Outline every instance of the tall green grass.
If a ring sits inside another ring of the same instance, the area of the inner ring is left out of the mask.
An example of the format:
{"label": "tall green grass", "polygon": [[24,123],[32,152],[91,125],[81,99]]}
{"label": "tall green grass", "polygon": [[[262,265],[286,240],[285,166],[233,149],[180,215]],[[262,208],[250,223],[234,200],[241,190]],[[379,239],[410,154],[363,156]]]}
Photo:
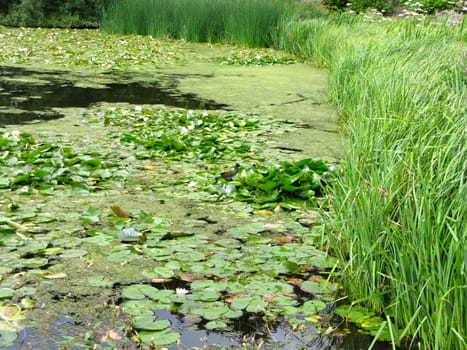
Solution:
{"label": "tall green grass", "polygon": [[332,218],[331,247],[343,263],[344,283],[352,300],[359,300],[391,318],[402,332],[393,336],[396,343],[405,335],[412,336],[413,345],[421,349],[466,349],[467,317],[465,306],[467,299],[466,265],[467,261],[467,138],[465,25],[458,27],[434,26],[428,23],[418,24],[406,21],[393,21],[388,24],[373,24],[356,17],[348,18],[336,17],[291,23],[280,44],[283,49],[306,56],[329,70],[329,95],[338,110],[351,145],[342,161],[340,173],[332,195],[334,214]]}
{"label": "tall green grass", "polygon": [[101,29],[117,33],[151,35],[158,37],[169,37],[191,41],[212,42],[223,42],[239,44],[251,47],[271,46],[278,34],[282,25],[293,13],[292,7],[293,1],[274,0],[146,0],[117,0],[104,11]]}

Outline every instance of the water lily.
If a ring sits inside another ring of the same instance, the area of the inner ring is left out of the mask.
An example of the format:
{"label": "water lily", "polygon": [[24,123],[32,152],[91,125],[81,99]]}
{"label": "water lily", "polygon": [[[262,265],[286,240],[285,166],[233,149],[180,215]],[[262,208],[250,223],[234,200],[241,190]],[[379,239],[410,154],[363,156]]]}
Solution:
{"label": "water lily", "polygon": [[180,295],[184,295],[189,293],[189,291],[187,289],[183,288],[176,288],[175,293],[176,291],[176,294]]}

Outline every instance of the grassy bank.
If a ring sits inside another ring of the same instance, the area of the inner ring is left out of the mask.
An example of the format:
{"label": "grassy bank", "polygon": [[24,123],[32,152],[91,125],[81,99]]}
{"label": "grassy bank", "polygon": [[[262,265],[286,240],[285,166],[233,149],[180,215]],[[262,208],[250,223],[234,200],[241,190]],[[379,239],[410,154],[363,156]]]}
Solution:
{"label": "grassy bank", "polygon": [[105,11],[101,27],[103,30],[126,34],[147,34],[159,37],[169,37],[191,41],[214,42],[226,42],[240,44],[252,47],[265,46],[270,46],[277,35],[277,30],[291,14],[291,3],[281,0],[199,0],[195,1],[187,0],[166,1],[162,0],[141,0],[137,1],[117,1]]}
{"label": "grassy bank", "polygon": [[328,69],[330,73],[329,95],[339,112],[351,145],[342,162],[340,175],[333,194],[334,213],[330,244],[343,264],[343,276],[346,288],[352,299],[364,303],[394,320],[402,332],[393,336],[395,344],[405,335],[414,336],[414,345],[422,349],[466,349],[467,321],[464,307],[466,300],[466,233],[467,211],[465,203],[467,192],[466,178],[467,160],[465,90],[465,26],[451,27],[395,20],[388,23],[370,24],[359,18],[337,17],[289,24],[288,32],[281,44],[283,49],[302,55]]}

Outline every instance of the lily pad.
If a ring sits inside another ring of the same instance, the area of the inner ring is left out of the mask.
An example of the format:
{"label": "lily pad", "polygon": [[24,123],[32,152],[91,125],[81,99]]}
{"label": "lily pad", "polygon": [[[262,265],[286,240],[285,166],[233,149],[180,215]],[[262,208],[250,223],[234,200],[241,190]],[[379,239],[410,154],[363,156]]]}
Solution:
{"label": "lily pad", "polygon": [[332,293],[336,291],[336,285],[331,282],[325,281],[304,281],[301,285],[300,287],[303,291],[314,294],[327,294]]}
{"label": "lily pad", "polygon": [[131,299],[143,299],[147,297],[155,296],[159,293],[158,289],[148,285],[139,284],[135,284],[124,288],[122,291],[122,295],[126,298]]}
{"label": "lily pad", "polygon": [[311,315],[316,314],[326,309],[326,305],[324,302],[317,300],[309,300],[304,303],[300,308],[300,312],[304,315]]}
{"label": "lily pad", "polygon": [[163,331],[142,331],[138,332],[138,336],[141,341],[145,344],[152,344],[156,346],[170,345],[176,342],[180,339],[181,335],[178,333],[165,330]]}
{"label": "lily pad", "polygon": [[5,347],[13,345],[18,336],[16,331],[5,330],[0,328],[0,345],[1,347]]}
{"label": "lily pad", "polygon": [[166,329],[170,327],[171,323],[167,320],[156,320],[156,316],[155,316],[151,314],[147,314],[137,318],[133,321],[133,327],[136,329],[140,330],[161,331]]}
{"label": "lily pad", "polygon": [[65,250],[58,256],[61,258],[67,259],[74,258],[78,258],[84,256],[88,254],[88,251],[80,249],[67,249],[69,250]]}
{"label": "lily pad", "polygon": [[234,309],[243,310],[254,313],[261,312],[265,310],[267,303],[262,297],[254,295],[253,296],[247,295],[242,295],[244,296],[239,296],[233,299],[231,305]]}
{"label": "lily pad", "polygon": [[14,296],[15,292],[13,289],[7,288],[0,288],[0,299],[8,299]]}
{"label": "lily pad", "polygon": [[226,323],[222,321],[217,320],[215,321],[211,321],[206,324],[205,327],[206,328],[210,330],[217,329],[222,329],[227,328],[227,324]]}

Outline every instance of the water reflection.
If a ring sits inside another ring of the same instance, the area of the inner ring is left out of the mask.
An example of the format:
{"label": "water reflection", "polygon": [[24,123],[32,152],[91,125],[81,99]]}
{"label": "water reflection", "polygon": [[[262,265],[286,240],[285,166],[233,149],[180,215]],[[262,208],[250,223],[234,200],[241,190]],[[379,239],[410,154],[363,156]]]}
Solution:
{"label": "water reflection", "polygon": [[[44,120],[57,119],[64,116],[52,108],[81,107],[87,107],[95,103],[102,102],[116,103],[123,102],[135,104],[158,104],[189,109],[228,109],[228,105],[222,104],[209,99],[203,99],[194,94],[188,93],[181,93],[177,88],[178,81],[183,77],[179,75],[160,75],[151,80],[147,80],[148,76],[135,73],[131,76],[127,73],[101,74],[96,73],[95,77],[83,75],[79,86],[76,85],[76,77],[70,76],[70,72],[62,71],[41,71],[17,67],[0,67],[0,75],[2,79],[0,83],[0,125],[19,124],[36,120]],[[95,87],[86,87],[82,84],[92,83]],[[142,81],[134,81],[137,77],[147,79]],[[96,81],[103,81],[96,86]],[[127,81],[131,77],[133,81]]]}

